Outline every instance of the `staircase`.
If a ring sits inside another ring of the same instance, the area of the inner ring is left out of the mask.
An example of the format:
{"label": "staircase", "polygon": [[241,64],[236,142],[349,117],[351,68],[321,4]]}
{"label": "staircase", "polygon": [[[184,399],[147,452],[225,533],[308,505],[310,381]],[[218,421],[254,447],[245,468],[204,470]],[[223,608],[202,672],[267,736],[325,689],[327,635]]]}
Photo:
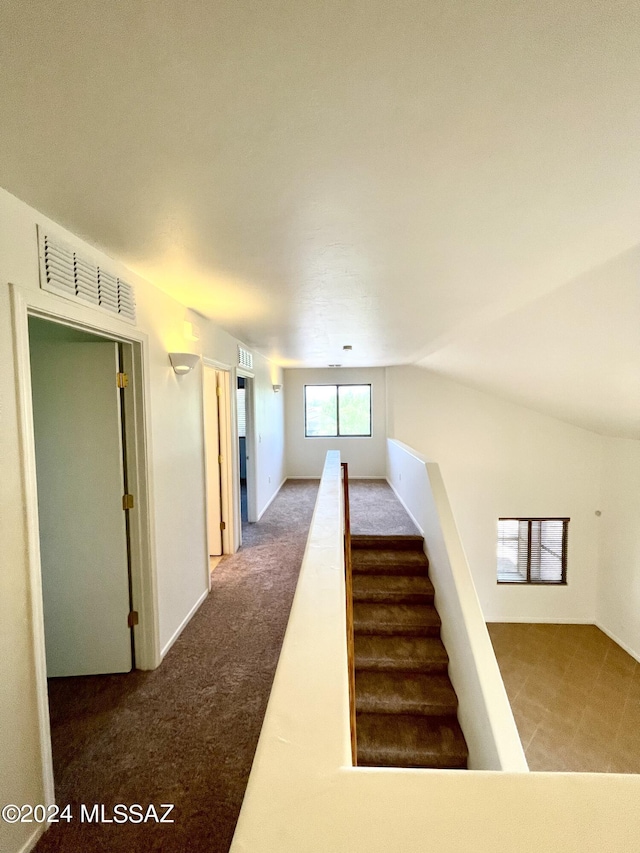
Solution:
{"label": "staircase", "polygon": [[440,638],[440,619],[433,603],[434,591],[428,576],[428,563],[420,536],[355,536],[351,536],[353,582],[353,609],[355,656],[355,687],[357,762],[359,766],[423,767],[432,768],[466,768],[468,751],[457,717],[457,698],[447,674],[448,657]]}

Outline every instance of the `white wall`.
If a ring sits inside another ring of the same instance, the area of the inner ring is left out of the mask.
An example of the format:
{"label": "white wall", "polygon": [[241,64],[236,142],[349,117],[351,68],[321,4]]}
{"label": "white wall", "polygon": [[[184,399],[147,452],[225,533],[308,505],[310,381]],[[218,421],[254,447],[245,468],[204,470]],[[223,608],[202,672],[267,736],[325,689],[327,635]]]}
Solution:
{"label": "white wall", "polygon": [[[375,477],[384,478],[386,462],[386,432],[385,417],[386,403],[385,368],[329,368],[323,369],[288,369],[284,371],[286,439],[286,467],[288,477],[321,477],[327,451],[340,450],[342,460],[349,464],[350,477]],[[304,384],[336,384],[340,383],[359,383],[372,385],[372,436],[368,438],[304,438]]]}
{"label": "white wall", "polygon": [[600,564],[597,606],[597,624],[637,659],[640,660],[640,440],[605,438],[602,473]]}
{"label": "white wall", "polygon": [[[597,435],[464,386],[417,367],[393,367],[387,369],[388,433],[439,464],[487,621],[595,622],[599,527],[598,518],[602,439]],[[546,516],[569,517],[568,583],[566,587],[496,585],[496,520],[502,516]]]}
{"label": "white wall", "polygon": [[[134,285],[138,309],[137,329],[147,336],[145,360],[150,428],[150,474],[161,649],[167,648],[207,592],[208,569],[204,491],[203,423],[200,368],[178,378],[169,365],[167,352],[195,349],[184,337],[184,319],[196,320],[203,334],[202,351],[209,357],[236,364],[236,341],[160,291],[9,194],[0,189],[0,471],[0,510],[2,545],[0,552],[0,639],[3,651],[0,657],[0,731],[11,734],[0,743],[0,802],[43,803],[45,795],[40,761],[37,698],[27,550],[28,543],[24,505],[24,488],[19,429],[9,283],[16,285],[33,301],[41,301],[70,319],[125,333],[128,325],[104,316],[102,312],[39,291],[39,279],[36,222]],[[273,395],[269,364],[257,358],[257,427],[264,435],[257,465],[266,467],[258,482],[258,505],[265,505],[280,485],[284,473],[282,400]],[[27,824],[10,825],[0,821],[0,850],[17,851],[29,840],[33,827]]]}

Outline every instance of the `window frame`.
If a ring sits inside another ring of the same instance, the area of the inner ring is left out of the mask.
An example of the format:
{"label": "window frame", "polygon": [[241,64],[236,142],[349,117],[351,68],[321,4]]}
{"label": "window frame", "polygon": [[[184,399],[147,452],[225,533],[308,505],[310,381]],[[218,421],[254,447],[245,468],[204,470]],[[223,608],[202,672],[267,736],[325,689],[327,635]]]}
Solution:
{"label": "window frame", "polygon": [[[499,517],[498,522],[498,544],[500,540],[499,531],[499,522],[506,521],[528,522],[527,545],[527,577],[519,580],[506,580],[497,575],[496,583],[503,585],[524,586],[538,585],[543,586],[567,586],[568,531],[569,517]],[[562,537],[561,570],[561,580],[531,580],[532,522],[544,522],[546,521],[562,522],[563,526]]]}
{"label": "window frame", "polygon": [[[304,437],[311,439],[331,439],[338,438],[342,439],[357,438],[371,438],[373,434],[372,401],[372,383],[360,382],[352,382],[350,383],[305,383],[303,395],[304,397]],[[309,435],[307,427],[307,387],[332,387],[336,389],[336,433],[329,435]],[[340,410],[339,387],[368,387],[369,391],[369,433],[340,435]]]}

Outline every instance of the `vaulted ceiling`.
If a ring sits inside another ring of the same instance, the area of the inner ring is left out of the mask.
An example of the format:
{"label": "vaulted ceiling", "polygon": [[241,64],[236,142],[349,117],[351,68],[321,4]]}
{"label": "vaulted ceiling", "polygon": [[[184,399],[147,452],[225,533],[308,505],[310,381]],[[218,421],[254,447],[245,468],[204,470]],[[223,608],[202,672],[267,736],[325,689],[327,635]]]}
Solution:
{"label": "vaulted ceiling", "polygon": [[418,364],[601,432],[640,437],[640,323],[638,231],[640,216],[640,4],[578,0],[446,0],[288,0],[110,0],[4,0],[0,7],[0,184],[276,361],[287,366]]}

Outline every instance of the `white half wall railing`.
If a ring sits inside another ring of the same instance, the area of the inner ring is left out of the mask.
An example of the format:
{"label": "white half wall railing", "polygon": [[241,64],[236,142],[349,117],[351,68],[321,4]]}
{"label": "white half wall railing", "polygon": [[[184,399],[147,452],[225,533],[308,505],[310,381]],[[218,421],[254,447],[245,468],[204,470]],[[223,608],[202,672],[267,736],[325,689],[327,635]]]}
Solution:
{"label": "white half wall railing", "polygon": [[514,719],[497,663],[470,570],[438,465],[397,440],[387,439],[387,480],[425,539],[425,551],[429,559],[429,575],[435,589],[435,604],[442,621],[442,640],[449,656],[449,675],[459,701],[458,717],[469,749],[469,769],[527,772],[528,768]]}

